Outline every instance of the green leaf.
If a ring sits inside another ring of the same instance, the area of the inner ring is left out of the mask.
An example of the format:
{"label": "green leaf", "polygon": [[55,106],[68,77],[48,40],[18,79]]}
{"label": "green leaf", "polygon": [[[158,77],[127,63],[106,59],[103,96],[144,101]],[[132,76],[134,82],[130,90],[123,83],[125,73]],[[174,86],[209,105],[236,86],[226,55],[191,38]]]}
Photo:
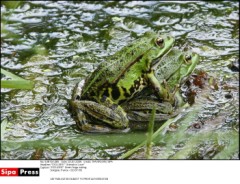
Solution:
{"label": "green leaf", "polygon": [[3,141],[4,140],[4,136],[7,124],[7,119],[4,119],[1,123],[1,140]]}
{"label": "green leaf", "polygon": [[148,133],[146,145],[146,158],[149,159],[151,158],[152,141],[153,130],[155,117],[156,111],[156,106],[153,106],[153,107],[149,123],[148,128]]}
{"label": "green leaf", "polygon": [[2,4],[4,4],[7,8],[12,9],[16,9],[19,5],[21,2],[19,1],[3,1]]}
{"label": "green leaf", "polygon": [[32,81],[24,80],[1,80],[1,87],[3,88],[7,88],[22,89],[33,89],[34,83]]}
{"label": "green leaf", "polygon": [[13,78],[11,79],[15,79],[18,80],[23,78],[16,76],[18,75],[12,74],[12,73],[7,71],[3,69],[1,69],[1,73],[7,76],[8,77]]}
{"label": "green leaf", "polygon": [[32,81],[26,80],[22,78],[17,76],[18,75],[12,74],[13,73],[7,71],[3,69],[1,69],[1,73],[7,76],[8,77],[9,77],[13,80],[1,80],[1,88],[7,88],[24,89],[33,89],[34,85],[34,82]]}

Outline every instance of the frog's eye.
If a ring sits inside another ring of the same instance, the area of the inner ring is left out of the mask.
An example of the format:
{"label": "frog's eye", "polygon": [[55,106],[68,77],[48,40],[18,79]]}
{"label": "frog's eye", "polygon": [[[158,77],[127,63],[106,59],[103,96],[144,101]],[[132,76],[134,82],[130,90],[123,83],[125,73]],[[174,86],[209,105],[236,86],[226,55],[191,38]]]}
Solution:
{"label": "frog's eye", "polygon": [[164,42],[164,39],[160,37],[156,39],[156,42],[158,46],[162,46]]}
{"label": "frog's eye", "polygon": [[185,60],[187,64],[191,64],[191,62],[192,56],[190,55],[186,55],[185,58]]}

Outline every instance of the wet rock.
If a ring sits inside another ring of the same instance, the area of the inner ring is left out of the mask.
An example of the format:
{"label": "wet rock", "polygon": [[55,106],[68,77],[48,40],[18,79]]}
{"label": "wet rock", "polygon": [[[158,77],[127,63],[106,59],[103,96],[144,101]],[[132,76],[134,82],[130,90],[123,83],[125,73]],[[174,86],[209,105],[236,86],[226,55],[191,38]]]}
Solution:
{"label": "wet rock", "polygon": [[239,59],[235,59],[235,60],[231,62],[228,66],[229,69],[234,72],[239,72]]}

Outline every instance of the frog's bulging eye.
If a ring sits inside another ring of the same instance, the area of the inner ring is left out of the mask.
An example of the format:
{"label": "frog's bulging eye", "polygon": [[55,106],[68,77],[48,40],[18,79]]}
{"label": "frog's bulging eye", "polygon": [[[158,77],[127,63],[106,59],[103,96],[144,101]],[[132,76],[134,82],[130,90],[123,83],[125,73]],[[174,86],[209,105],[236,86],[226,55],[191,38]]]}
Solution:
{"label": "frog's bulging eye", "polygon": [[191,58],[191,55],[186,55],[185,58],[187,61],[191,60],[192,56]]}
{"label": "frog's bulging eye", "polygon": [[162,46],[163,42],[164,44],[164,39],[160,37],[156,39],[156,42],[158,46]]}
{"label": "frog's bulging eye", "polygon": [[191,62],[192,56],[190,55],[186,55],[185,58],[185,60],[187,64],[191,64]]}

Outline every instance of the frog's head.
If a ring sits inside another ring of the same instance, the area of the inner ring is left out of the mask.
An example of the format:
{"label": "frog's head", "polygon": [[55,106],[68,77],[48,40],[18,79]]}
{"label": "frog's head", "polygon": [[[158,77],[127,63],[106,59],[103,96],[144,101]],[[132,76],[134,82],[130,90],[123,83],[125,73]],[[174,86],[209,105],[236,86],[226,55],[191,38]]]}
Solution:
{"label": "frog's head", "polygon": [[150,63],[151,68],[156,66],[164,55],[170,51],[174,43],[174,38],[169,35],[154,35],[151,41],[151,44],[154,46],[147,52],[147,56]]}
{"label": "frog's head", "polygon": [[190,75],[193,71],[198,63],[199,63],[200,58],[198,54],[193,52],[187,52],[183,54],[184,58],[184,61],[181,67],[181,75],[184,75],[181,77],[186,77]]}
{"label": "frog's head", "polygon": [[[184,82],[193,71],[198,63],[200,59],[199,55],[193,52],[181,52],[180,50],[176,49],[172,49],[170,56],[167,56],[167,59],[163,60],[163,63],[165,60],[172,63],[173,64],[169,66],[171,67],[166,68],[163,70],[157,71],[157,77],[161,79],[164,77],[166,78],[170,76],[171,77],[167,79],[168,87],[173,90],[177,84],[180,84]],[[172,57],[174,53],[176,57]],[[172,70],[174,69],[175,66],[176,68],[176,70]],[[163,72],[164,74],[164,75],[162,74]]]}
{"label": "frog's head", "polygon": [[[199,55],[193,52],[184,52],[182,55],[182,61],[183,61],[179,69],[179,72],[176,72],[176,75],[171,77],[172,79],[169,80],[169,83],[176,84],[176,83],[180,84],[184,82],[193,71],[198,63],[199,63],[200,58]],[[177,79],[177,80],[173,78],[176,77]]]}

